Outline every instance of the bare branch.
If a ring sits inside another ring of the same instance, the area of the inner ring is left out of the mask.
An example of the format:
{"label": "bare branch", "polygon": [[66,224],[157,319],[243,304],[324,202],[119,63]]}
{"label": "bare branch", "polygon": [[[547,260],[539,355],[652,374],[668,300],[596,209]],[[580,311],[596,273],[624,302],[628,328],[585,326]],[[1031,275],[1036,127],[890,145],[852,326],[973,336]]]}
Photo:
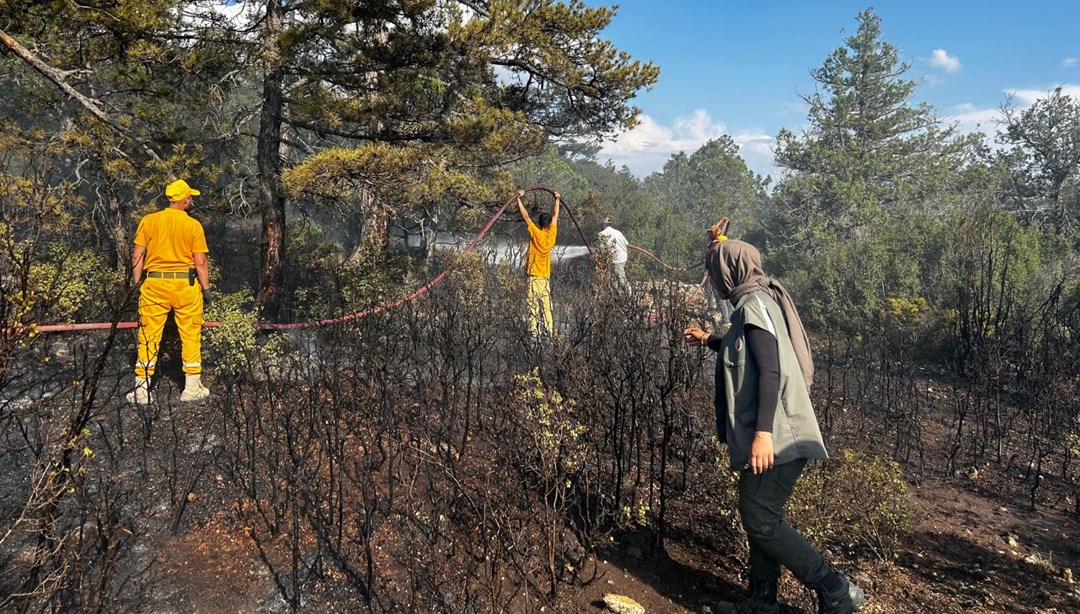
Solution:
{"label": "bare branch", "polygon": [[31,51],[24,47],[4,31],[0,29],[0,43],[42,75],[52,82],[66,94],[77,102],[97,119],[142,148],[147,155],[157,162],[164,164],[162,160],[151,147],[112,117],[103,111],[98,105],[96,101],[84,95],[66,81],[66,76],[74,73],[56,68],[48,64]]}

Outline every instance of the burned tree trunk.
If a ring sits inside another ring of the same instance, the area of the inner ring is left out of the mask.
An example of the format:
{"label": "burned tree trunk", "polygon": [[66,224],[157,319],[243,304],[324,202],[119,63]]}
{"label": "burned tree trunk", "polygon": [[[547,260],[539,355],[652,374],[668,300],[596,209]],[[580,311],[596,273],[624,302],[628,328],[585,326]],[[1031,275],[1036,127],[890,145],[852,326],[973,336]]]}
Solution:
{"label": "burned tree trunk", "polygon": [[285,202],[281,180],[281,161],[283,94],[284,71],[277,46],[283,23],[283,8],[278,0],[268,0],[265,24],[266,47],[262,102],[257,150],[257,163],[262,211],[262,234],[260,247],[261,267],[257,307],[263,315],[272,318],[277,317],[281,309],[281,291],[284,279],[286,223]]}

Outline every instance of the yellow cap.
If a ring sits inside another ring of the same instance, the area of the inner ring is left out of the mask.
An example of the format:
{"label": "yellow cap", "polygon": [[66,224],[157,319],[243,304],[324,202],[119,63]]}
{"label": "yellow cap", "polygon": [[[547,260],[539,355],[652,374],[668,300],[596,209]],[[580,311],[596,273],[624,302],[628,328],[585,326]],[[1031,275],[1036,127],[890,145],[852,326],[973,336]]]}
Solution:
{"label": "yellow cap", "polygon": [[172,202],[183,200],[191,196],[196,196],[202,194],[197,190],[191,188],[184,180],[180,179],[171,183],[166,187],[165,192],[168,199]]}

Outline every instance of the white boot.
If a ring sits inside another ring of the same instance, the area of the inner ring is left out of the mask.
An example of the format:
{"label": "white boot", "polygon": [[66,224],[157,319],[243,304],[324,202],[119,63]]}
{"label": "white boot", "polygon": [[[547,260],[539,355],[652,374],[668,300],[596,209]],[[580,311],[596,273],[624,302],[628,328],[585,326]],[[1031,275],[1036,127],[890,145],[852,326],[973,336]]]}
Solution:
{"label": "white boot", "polygon": [[149,391],[149,378],[140,378],[136,377],[134,390],[126,395],[126,398],[129,403],[139,405],[147,405],[151,402],[152,397]]}
{"label": "white boot", "polygon": [[201,374],[186,374],[185,388],[182,393],[180,399],[183,402],[192,402],[207,399],[210,395],[210,391],[201,384]]}

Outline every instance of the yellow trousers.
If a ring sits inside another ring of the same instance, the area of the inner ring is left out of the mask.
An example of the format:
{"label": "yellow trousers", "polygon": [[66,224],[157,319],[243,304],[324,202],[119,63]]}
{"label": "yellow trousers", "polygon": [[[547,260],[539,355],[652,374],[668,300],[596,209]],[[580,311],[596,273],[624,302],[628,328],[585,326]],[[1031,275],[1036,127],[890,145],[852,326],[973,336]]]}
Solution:
{"label": "yellow trousers", "polygon": [[553,318],[550,294],[550,278],[529,276],[528,299],[531,329],[534,336],[538,336],[542,333],[551,334],[553,330]]}
{"label": "yellow trousers", "polygon": [[164,325],[170,311],[174,311],[181,341],[183,370],[185,374],[201,374],[201,332],[203,321],[203,300],[200,285],[190,285],[187,279],[147,278],[142,285],[139,302],[140,325],[137,331],[138,346],[135,372],[136,378],[148,378],[154,374]]}

